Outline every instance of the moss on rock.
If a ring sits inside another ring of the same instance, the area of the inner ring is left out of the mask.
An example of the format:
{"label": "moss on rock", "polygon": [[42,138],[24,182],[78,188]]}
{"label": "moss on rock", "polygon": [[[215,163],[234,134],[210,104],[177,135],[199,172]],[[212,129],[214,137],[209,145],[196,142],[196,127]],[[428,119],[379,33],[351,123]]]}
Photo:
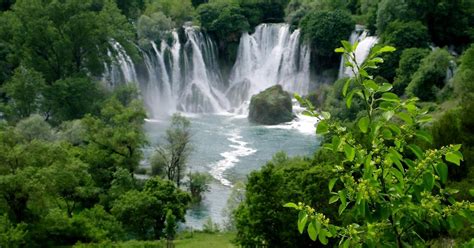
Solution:
{"label": "moss on rock", "polygon": [[275,85],[263,91],[256,95],[252,96],[250,104],[249,111],[248,119],[252,122],[267,125],[274,125],[290,121],[294,118],[292,111],[292,102],[290,94],[282,89],[281,85]]}

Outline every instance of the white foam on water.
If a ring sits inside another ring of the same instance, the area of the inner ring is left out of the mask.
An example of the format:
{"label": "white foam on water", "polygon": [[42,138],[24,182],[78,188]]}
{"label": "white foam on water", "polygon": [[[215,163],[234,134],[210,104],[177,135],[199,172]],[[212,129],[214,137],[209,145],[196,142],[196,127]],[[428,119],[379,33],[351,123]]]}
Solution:
{"label": "white foam on water", "polygon": [[307,116],[302,114],[305,109],[305,108],[301,107],[294,99],[293,102],[293,113],[295,114],[296,118],[293,120],[289,122],[284,123],[277,125],[269,125],[265,126],[266,128],[275,129],[289,129],[287,130],[293,129],[298,131],[301,133],[309,135],[315,135],[316,125],[319,121],[319,119],[314,117]]}
{"label": "white foam on water", "polygon": [[224,173],[227,170],[235,166],[241,159],[238,158],[248,156],[258,151],[252,148],[246,146],[249,144],[241,139],[244,137],[242,137],[239,130],[234,130],[228,135],[230,136],[226,139],[232,143],[228,146],[234,150],[219,153],[223,158],[213,165],[210,171],[210,173],[213,177],[221,182],[224,186],[232,187],[232,183],[227,179],[225,178]]}

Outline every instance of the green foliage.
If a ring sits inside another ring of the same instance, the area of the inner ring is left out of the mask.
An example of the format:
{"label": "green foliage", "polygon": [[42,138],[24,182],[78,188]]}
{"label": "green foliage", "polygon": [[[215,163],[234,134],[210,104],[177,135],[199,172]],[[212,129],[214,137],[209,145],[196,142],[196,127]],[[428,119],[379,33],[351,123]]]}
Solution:
{"label": "green foliage", "polygon": [[117,221],[114,216],[105,211],[101,205],[97,205],[92,208],[83,210],[73,217],[73,225],[77,227],[77,231],[81,232],[85,236],[85,240],[89,242],[99,242],[103,240],[110,240],[114,241],[118,240],[122,240],[125,233],[120,222]]}
{"label": "green foliage", "polygon": [[122,12],[123,14],[129,18],[130,18],[134,19],[138,17],[143,10],[145,6],[145,1],[143,0],[115,0],[118,7]]}
{"label": "green foliage", "polygon": [[133,100],[129,104],[124,106],[120,101],[117,95],[105,102],[99,117],[87,116],[81,121],[86,131],[84,139],[88,145],[82,155],[83,159],[90,165],[89,170],[97,185],[101,185],[103,188],[108,189],[113,178],[114,171],[118,168],[126,168],[131,174],[136,169],[142,157],[142,153],[141,149],[146,142],[142,127],[146,115],[141,102],[137,100]]}
{"label": "green foliage", "polygon": [[191,135],[190,127],[191,123],[187,118],[179,114],[172,115],[170,127],[166,131],[165,141],[166,143],[156,148],[151,158],[152,174],[153,176],[159,175],[173,182],[175,182],[178,187],[181,185],[181,181],[185,174],[187,161],[192,148],[190,143]]}
{"label": "green foliage", "polygon": [[283,203],[293,200],[308,202],[317,207],[323,209],[333,217],[337,219],[337,214],[327,201],[330,196],[326,183],[332,176],[330,161],[334,161],[335,157],[329,157],[321,152],[314,160],[303,158],[289,158],[283,153],[278,153],[259,171],[252,172],[248,178],[245,194],[245,198],[235,212],[235,217],[237,232],[237,242],[244,247],[259,247],[265,245],[269,247],[309,247],[312,243],[310,239],[299,235],[296,229],[288,228],[291,223],[296,223],[297,218],[283,207]]}
{"label": "green foliage", "polygon": [[410,96],[415,96],[419,97],[422,101],[432,101],[436,99],[436,92],[443,88],[446,82],[446,78],[447,70],[449,69],[452,58],[448,51],[441,49],[436,49],[430,53],[427,57],[422,60],[420,66],[413,76],[412,80],[409,84],[406,89],[406,93]]}
{"label": "green foliage", "polygon": [[142,191],[133,190],[126,193],[113,203],[112,212],[123,224],[126,229],[137,237],[144,239],[161,239],[165,230],[166,216],[169,210],[177,221],[184,221],[184,217],[187,205],[190,200],[189,195],[176,187],[172,182],[163,180],[156,177],[147,180]]}
{"label": "green foliage", "polygon": [[11,12],[1,15],[1,25],[8,25],[8,32],[1,36],[2,44],[6,44],[9,59],[41,73],[48,84],[52,83],[58,80],[73,76],[79,73],[90,73],[94,75],[100,75],[104,68],[104,63],[108,62],[107,51],[110,47],[110,39],[115,40],[131,48],[128,44],[132,37],[131,26],[120,12],[115,3],[110,0],[96,1],[71,0],[65,1],[49,1],[45,2],[38,0],[17,0]]}
{"label": "green foliage", "polygon": [[82,77],[76,78],[68,78],[56,81],[45,89],[43,94],[44,98],[44,103],[41,107],[43,111],[51,122],[57,124],[64,121],[82,118],[86,113],[96,113],[99,111],[99,107],[104,98],[103,92],[98,82],[92,81],[91,79]]}
{"label": "green foliage", "polygon": [[188,190],[191,194],[192,200],[193,202],[197,203],[201,202],[202,198],[202,194],[209,190],[209,184],[212,179],[212,177],[207,173],[203,173],[197,172],[191,173],[191,171],[188,175],[188,180],[186,183]]}
{"label": "green foliage", "polygon": [[0,217],[0,245],[3,247],[10,247],[14,248],[17,247],[21,247],[21,245],[25,243],[25,236],[27,235],[26,226],[25,224],[21,224],[15,225],[14,224],[10,222],[7,215],[3,215],[1,216]]}
{"label": "green foliage", "polygon": [[38,113],[43,99],[43,91],[45,86],[45,82],[41,74],[33,70],[21,66],[16,69],[12,78],[3,85],[2,90],[8,99],[7,104],[1,107],[7,118],[14,120],[25,118],[34,113]]}
{"label": "green foliage", "polygon": [[400,58],[399,65],[396,71],[396,75],[395,80],[393,85],[395,94],[402,95],[405,93],[405,89],[411,81],[413,76],[418,69],[421,63],[422,59],[426,57],[429,53],[429,49],[419,48],[410,48],[403,51]]}
{"label": "green foliage", "polygon": [[151,16],[146,15],[142,15],[138,20],[137,25],[137,32],[139,39],[139,44],[142,46],[148,45],[147,44],[152,41],[157,42],[165,38],[167,33],[173,28],[174,24],[171,18],[168,17],[161,12],[156,12],[149,15]]}
{"label": "green foliage", "polygon": [[182,0],[178,1],[172,0],[149,0],[144,14],[152,17],[153,13],[162,12],[166,16],[170,18],[176,25],[176,27],[181,27],[185,22],[193,20],[194,8],[190,0]]}
{"label": "green foliage", "polygon": [[203,225],[202,230],[205,233],[215,233],[219,232],[219,226],[218,224],[213,222],[211,217],[209,217]]}
{"label": "green foliage", "polygon": [[219,40],[227,42],[237,42],[240,38],[241,33],[249,30],[250,26],[245,16],[241,7],[237,4],[229,2],[210,2],[199,6],[197,10],[198,14],[198,17],[202,27],[208,31],[215,34]]}
{"label": "green foliage", "polygon": [[[367,112],[366,116],[359,119],[357,127],[351,127],[330,120],[330,116],[323,113],[324,119],[319,122],[317,132],[323,135],[329,133],[333,134],[331,141],[322,146],[336,156],[343,155],[345,159],[333,166],[337,175],[329,181],[329,189],[334,196],[328,201],[332,203],[340,202],[337,213],[351,212],[354,218],[351,222],[340,225],[331,223],[329,218],[324,215],[324,210],[299,203],[289,203],[284,206],[299,210],[298,227],[300,233],[307,229],[310,238],[324,244],[328,244],[328,238],[335,238],[339,240],[339,247],[376,247],[380,244],[391,246],[402,247],[406,244],[417,245],[424,245],[427,232],[445,230],[460,231],[464,226],[464,221],[472,220],[473,204],[467,201],[457,202],[451,195],[456,192],[445,187],[448,174],[447,163],[459,166],[463,158],[460,151],[461,145],[444,146],[439,149],[430,149],[424,150],[416,144],[421,141],[432,142],[431,135],[419,128],[431,118],[416,106],[417,99],[400,100],[397,95],[389,92],[393,86],[387,83],[378,85],[366,71],[367,68],[373,68],[384,61],[378,56],[383,53],[396,51],[393,47],[374,47],[367,60],[361,64],[355,63],[354,52],[357,45],[353,46],[346,42],[342,42],[344,47],[338,48],[335,52],[341,52],[353,69],[355,77],[347,82],[342,91],[350,108],[353,96],[361,98]],[[314,112],[310,107],[309,114],[318,117],[318,113]],[[363,137],[356,134],[360,132],[364,133]]]}
{"label": "green foliage", "polygon": [[344,37],[348,37],[354,27],[354,23],[351,19],[350,15],[342,11],[337,10],[332,12],[326,11],[319,11],[311,13],[302,20],[300,25],[304,39],[306,39],[313,47],[317,49],[316,54],[323,56],[331,56],[336,47],[335,43]]}
{"label": "green foliage", "polygon": [[389,45],[398,47],[400,49],[415,47],[427,48],[429,40],[428,30],[421,22],[417,21],[403,22],[398,20],[389,23],[385,31],[381,34],[382,42]]}
{"label": "green foliage", "polygon": [[382,43],[391,46],[397,47],[399,50],[389,54],[385,54],[381,56],[385,62],[375,70],[375,74],[381,76],[390,81],[392,81],[396,75],[394,68],[398,68],[401,55],[404,49],[409,48],[428,48],[429,37],[427,28],[420,22],[416,21],[405,22],[396,20],[390,23],[389,24],[384,33],[381,34]]}
{"label": "green foliage", "polygon": [[387,26],[392,22],[396,20],[401,20],[406,21],[413,20],[414,13],[408,8],[406,1],[402,0],[382,0],[379,4],[377,14],[377,19],[376,24],[377,28],[377,32],[379,35],[385,33]]}

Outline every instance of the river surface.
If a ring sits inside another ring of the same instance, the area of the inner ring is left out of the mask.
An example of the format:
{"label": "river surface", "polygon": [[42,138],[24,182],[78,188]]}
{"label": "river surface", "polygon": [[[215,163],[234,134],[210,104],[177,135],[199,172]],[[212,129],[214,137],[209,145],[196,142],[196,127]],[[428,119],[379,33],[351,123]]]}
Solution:
{"label": "river surface", "polygon": [[[205,115],[185,115],[191,121],[192,139],[193,150],[189,158],[188,169],[192,171],[209,172],[214,179],[211,183],[209,192],[205,193],[202,203],[198,206],[192,207],[187,213],[185,226],[198,229],[210,218],[216,223],[222,226],[226,218],[223,213],[234,183],[238,181],[245,181],[246,177],[251,171],[259,169],[278,151],[285,151],[289,156],[302,155],[311,155],[318,146],[319,142],[314,133],[315,120],[302,116],[297,121],[275,126],[262,126],[249,123],[245,116],[237,115],[225,115],[207,114]],[[153,119],[146,122],[145,128],[152,146],[162,143],[165,131],[169,124],[169,120],[161,119]],[[151,154],[153,148],[145,149],[145,157]]]}

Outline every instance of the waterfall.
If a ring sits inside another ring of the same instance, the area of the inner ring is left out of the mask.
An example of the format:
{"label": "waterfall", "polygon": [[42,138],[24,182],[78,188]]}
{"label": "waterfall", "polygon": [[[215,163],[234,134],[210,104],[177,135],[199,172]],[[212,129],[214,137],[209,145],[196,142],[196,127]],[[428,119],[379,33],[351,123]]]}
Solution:
{"label": "waterfall", "polygon": [[[378,41],[378,38],[374,36],[368,36],[368,31],[362,26],[356,25],[356,28],[351,35],[348,41],[352,44],[359,42],[358,46],[354,52],[356,59],[357,64],[361,64],[368,56],[372,47],[376,45]],[[352,77],[353,75],[351,68],[343,66],[345,62],[341,55],[341,62],[339,70],[339,78],[348,77]]]}
{"label": "waterfall", "polygon": [[[164,115],[168,115],[176,111],[198,113],[229,112],[246,113],[251,96],[273,85],[280,84],[285,90],[303,95],[308,93],[310,81],[310,51],[309,47],[300,43],[300,30],[291,31],[288,24],[260,24],[253,34],[244,33],[241,37],[236,60],[228,79],[222,77],[218,61],[218,51],[215,42],[197,28],[189,26],[184,26],[184,37],[180,38],[177,31],[170,31],[167,39],[162,40],[159,44],[152,41],[148,49],[141,49],[142,59],[142,64],[136,66],[118,42],[112,42],[113,53],[108,53],[112,60],[117,61],[117,65],[107,66],[104,75],[105,80],[110,82],[114,85],[132,82],[137,83],[141,92],[147,108],[152,118]],[[136,67],[142,68],[138,76]]]}
{"label": "waterfall", "polygon": [[104,82],[108,82],[112,86],[117,84],[119,82],[131,83],[132,82],[137,83],[138,79],[137,74],[134,63],[123,47],[115,40],[111,40],[110,43],[111,47],[113,48],[114,54],[108,49],[108,57],[111,58],[112,64],[109,66],[104,64],[105,72],[102,79]]}
{"label": "waterfall", "polygon": [[290,31],[290,26],[286,24],[262,24],[256,27],[255,33],[251,35],[245,33],[241,37],[237,55],[237,59],[231,73],[229,80],[230,86],[226,93],[233,106],[240,106],[244,103],[249,100],[251,96],[273,85],[280,84],[287,91],[294,93],[307,94],[309,89],[310,75],[310,52],[309,47],[300,43],[300,30]]}

